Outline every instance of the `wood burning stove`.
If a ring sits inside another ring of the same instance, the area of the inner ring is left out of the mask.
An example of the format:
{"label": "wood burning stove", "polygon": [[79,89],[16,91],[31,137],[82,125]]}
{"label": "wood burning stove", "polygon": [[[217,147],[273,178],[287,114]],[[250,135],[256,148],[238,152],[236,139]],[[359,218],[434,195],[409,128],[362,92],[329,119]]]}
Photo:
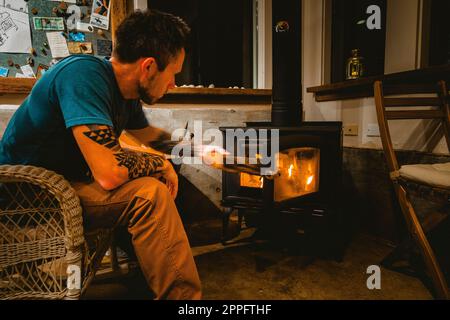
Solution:
{"label": "wood burning stove", "polygon": [[224,242],[227,238],[227,228],[230,215],[235,209],[239,213],[239,225],[243,217],[251,214],[257,217],[255,226],[271,238],[295,245],[304,240],[307,248],[312,249],[311,254],[331,254],[340,257],[343,240],[341,223],[343,219],[340,202],[342,159],[342,124],[338,122],[302,122],[301,83],[301,1],[273,1],[273,79],[272,102],[272,123],[248,123],[246,128],[221,128],[224,135],[224,148],[231,152],[235,152],[235,146],[244,143],[249,150],[252,145],[266,143],[272,144],[274,141],[256,138],[233,142],[230,146],[225,136],[227,130],[238,129],[246,130],[254,128],[257,133],[261,130],[278,130],[278,173],[268,177],[255,174],[222,172],[222,201],[224,216],[223,224]]}
{"label": "wood burning stove", "polygon": [[[320,247],[326,251],[337,245],[340,239],[336,239],[336,230],[343,219],[340,208],[342,171],[342,124],[338,122],[303,122],[301,126],[295,127],[284,127],[264,126],[251,124],[245,128],[237,128],[244,130],[251,128],[257,132],[261,129],[268,130],[279,130],[279,147],[277,167],[279,172],[271,176],[253,175],[241,172],[233,173],[222,171],[222,203],[224,215],[224,239],[226,239],[227,227],[230,214],[236,209],[241,220],[246,214],[258,215],[258,227],[280,240],[285,239],[295,238],[299,235],[305,236],[313,242],[316,249]],[[225,143],[224,147],[227,151],[235,153],[233,149],[240,143],[236,141],[231,146],[226,144],[229,139],[224,138]],[[272,141],[254,141],[246,139],[246,145],[258,143],[272,143]],[[225,136],[226,131],[234,128],[220,128]]]}

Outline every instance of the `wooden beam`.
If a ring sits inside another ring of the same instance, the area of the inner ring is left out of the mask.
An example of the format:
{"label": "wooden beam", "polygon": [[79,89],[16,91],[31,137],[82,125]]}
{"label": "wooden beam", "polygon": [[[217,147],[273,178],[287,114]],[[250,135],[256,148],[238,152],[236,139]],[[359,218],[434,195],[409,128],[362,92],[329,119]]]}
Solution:
{"label": "wooden beam", "polygon": [[111,3],[110,13],[111,17],[111,31],[113,42],[114,43],[117,28],[127,15],[127,1],[125,0],[112,0]]}
{"label": "wooden beam", "polygon": [[36,79],[26,78],[0,78],[0,94],[26,94],[30,93],[31,90],[37,80]]}
{"label": "wooden beam", "polygon": [[398,120],[419,119],[441,119],[445,116],[441,110],[406,110],[404,111],[387,111],[386,114],[386,118],[389,120]]}

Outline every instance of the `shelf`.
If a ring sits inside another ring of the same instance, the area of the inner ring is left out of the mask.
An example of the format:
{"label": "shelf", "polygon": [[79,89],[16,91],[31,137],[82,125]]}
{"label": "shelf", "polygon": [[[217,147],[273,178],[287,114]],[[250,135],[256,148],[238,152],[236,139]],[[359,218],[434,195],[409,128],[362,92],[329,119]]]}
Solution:
{"label": "shelf", "polygon": [[[271,104],[271,90],[261,89],[238,89],[216,88],[188,88],[180,87],[169,91],[158,103],[178,103],[182,104],[191,103],[198,103],[203,104],[207,103],[212,104],[235,103],[248,104]],[[36,82],[36,79],[16,78],[4,78],[0,80],[0,95],[9,94],[29,94],[31,90]]]}
{"label": "shelf", "polygon": [[169,91],[158,103],[188,103],[203,104],[207,103],[212,104],[241,103],[239,104],[271,104],[272,94],[272,90],[264,89],[238,89],[216,88],[176,88]]}
{"label": "shelf", "polygon": [[317,102],[333,101],[351,99],[364,98],[373,97],[373,85],[375,81],[380,80],[388,84],[404,83],[419,84],[436,82],[440,80],[450,81],[450,65],[439,66],[403,72],[364,78],[319,86],[306,88],[308,93],[313,93]]}

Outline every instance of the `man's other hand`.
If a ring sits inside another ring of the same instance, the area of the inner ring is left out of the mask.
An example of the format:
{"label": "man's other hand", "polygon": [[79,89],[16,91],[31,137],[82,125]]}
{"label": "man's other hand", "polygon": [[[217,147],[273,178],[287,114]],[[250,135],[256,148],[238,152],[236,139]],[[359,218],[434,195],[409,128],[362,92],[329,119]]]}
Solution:
{"label": "man's other hand", "polygon": [[167,160],[165,162],[165,169],[163,170],[161,178],[163,178],[163,181],[166,185],[169,190],[169,191],[173,198],[174,199],[176,198],[178,191],[178,177],[171,163]]}

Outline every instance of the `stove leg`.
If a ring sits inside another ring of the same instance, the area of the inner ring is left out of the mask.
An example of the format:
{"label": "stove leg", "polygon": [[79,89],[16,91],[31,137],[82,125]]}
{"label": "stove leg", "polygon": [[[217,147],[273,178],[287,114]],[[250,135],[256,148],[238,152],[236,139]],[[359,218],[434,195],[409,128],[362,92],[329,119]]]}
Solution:
{"label": "stove leg", "polygon": [[238,232],[240,233],[242,229],[242,225],[244,213],[244,209],[238,209]]}
{"label": "stove leg", "polygon": [[229,223],[230,217],[233,211],[233,208],[231,207],[223,207],[222,211],[223,215],[222,220],[222,244],[225,245],[226,245],[227,241],[227,234]]}

